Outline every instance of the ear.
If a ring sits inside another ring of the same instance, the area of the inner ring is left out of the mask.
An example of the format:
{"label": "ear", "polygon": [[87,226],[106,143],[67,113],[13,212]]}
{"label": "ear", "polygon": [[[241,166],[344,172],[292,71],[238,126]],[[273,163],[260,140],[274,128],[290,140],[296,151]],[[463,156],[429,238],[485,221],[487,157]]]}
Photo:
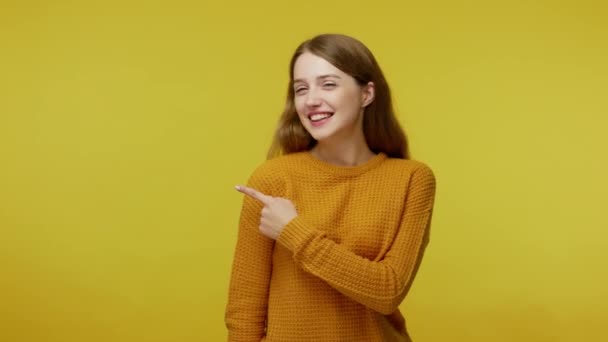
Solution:
{"label": "ear", "polygon": [[375,97],[375,87],[374,83],[370,81],[362,89],[362,107],[366,107],[373,102],[373,101]]}

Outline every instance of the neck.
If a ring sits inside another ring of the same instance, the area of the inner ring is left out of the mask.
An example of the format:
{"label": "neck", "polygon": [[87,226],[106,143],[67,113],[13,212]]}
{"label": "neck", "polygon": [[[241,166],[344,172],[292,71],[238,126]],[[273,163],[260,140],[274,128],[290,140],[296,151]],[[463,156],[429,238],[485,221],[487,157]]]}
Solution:
{"label": "neck", "polygon": [[318,142],[311,150],[312,155],[318,159],[339,166],[355,166],[363,164],[376,155],[368,147],[364,140],[357,143],[351,141],[345,141],[341,143],[332,142],[331,144],[326,142]]}

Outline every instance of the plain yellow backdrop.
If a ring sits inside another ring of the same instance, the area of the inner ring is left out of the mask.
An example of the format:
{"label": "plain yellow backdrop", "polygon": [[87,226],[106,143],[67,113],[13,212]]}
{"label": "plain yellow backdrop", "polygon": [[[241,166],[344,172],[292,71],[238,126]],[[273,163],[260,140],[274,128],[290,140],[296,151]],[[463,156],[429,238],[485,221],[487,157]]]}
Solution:
{"label": "plain yellow backdrop", "polygon": [[88,342],[179,341],[222,341],[226,337],[223,316],[241,198],[232,186],[243,182],[263,159],[286,95],[288,59],[299,42],[318,33],[337,32],[359,37],[374,52],[390,83],[399,117],[410,137],[413,156],[435,169],[438,188],[431,243],[413,288],[403,304],[409,330],[417,342],[472,341],[604,341],[608,315],[608,220],[605,210],[608,193],[608,137],[608,5],[601,1],[289,1],[26,1],[0,1],[0,341]]}

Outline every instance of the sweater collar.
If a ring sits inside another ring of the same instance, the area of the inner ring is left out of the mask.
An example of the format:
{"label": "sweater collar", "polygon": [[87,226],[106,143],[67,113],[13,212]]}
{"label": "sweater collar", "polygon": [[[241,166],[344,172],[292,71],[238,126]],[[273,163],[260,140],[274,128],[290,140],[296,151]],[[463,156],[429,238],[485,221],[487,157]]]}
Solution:
{"label": "sweater collar", "polygon": [[357,176],[362,174],[380,165],[387,157],[385,153],[381,152],[377,154],[365,162],[359,165],[355,166],[341,166],[333,164],[320,160],[313,156],[310,151],[305,151],[307,152],[303,152],[305,159],[317,168],[329,173],[339,176]]}

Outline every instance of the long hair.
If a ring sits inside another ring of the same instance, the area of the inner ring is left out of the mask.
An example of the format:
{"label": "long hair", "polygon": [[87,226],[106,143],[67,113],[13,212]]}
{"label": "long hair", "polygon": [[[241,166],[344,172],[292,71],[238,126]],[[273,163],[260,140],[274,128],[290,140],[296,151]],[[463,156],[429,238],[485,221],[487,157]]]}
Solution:
{"label": "long hair", "polygon": [[306,52],[311,53],[326,60],[337,68],[354,78],[360,86],[364,86],[371,82],[375,84],[375,98],[364,110],[363,127],[364,135],[369,148],[374,153],[383,152],[393,158],[409,159],[409,150],[406,136],[395,115],[393,108],[389,86],[378,64],[370,50],[361,42],[349,36],[337,34],[322,34],[304,42],[298,46],[293,55],[289,67],[289,80],[286,103],[278,124],[272,144],[268,152],[268,159],[281,155],[309,150],[314,147],[317,142],[306,130],[300,121],[294,103],[293,74],[295,62],[299,56]]}

